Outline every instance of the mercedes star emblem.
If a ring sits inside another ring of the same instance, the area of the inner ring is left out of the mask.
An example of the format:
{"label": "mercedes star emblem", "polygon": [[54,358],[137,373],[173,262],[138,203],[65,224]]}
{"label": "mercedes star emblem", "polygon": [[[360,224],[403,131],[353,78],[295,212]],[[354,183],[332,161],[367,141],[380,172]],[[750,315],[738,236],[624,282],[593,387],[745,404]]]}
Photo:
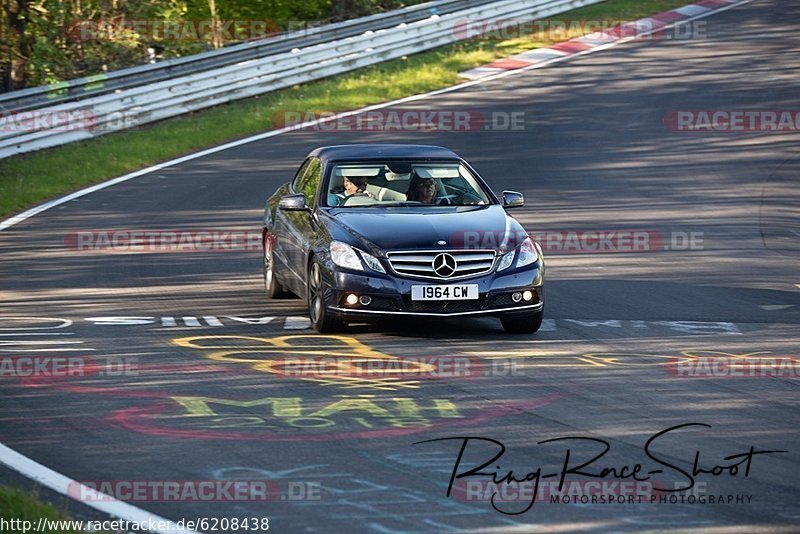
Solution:
{"label": "mercedes star emblem", "polygon": [[455,273],[457,266],[457,261],[453,256],[447,253],[441,253],[434,257],[432,264],[433,270],[438,276],[446,278],[451,276]]}

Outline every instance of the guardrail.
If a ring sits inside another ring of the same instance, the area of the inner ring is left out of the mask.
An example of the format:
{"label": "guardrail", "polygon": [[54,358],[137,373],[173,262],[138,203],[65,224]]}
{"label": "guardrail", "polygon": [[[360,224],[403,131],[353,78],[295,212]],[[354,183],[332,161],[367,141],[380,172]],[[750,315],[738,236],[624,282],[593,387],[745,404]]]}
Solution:
{"label": "guardrail", "polygon": [[442,14],[490,3],[497,0],[438,0],[388,12],[299,31],[277,34],[267,38],[247,43],[233,45],[217,50],[138,66],[53,84],[0,94],[0,110],[19,112],[50,106],[164,80],[289,51],[295,49],[354,36],[364,33],[419,20],[435,14]]}
{"label": "guardrail", "polygon": [[[156,121],[239,99],[247,98],[297,84],[326,77],[388,60],[438,47],[458,40],[457,23],[466,19],[474,22],[523,17],[542,18],[603,0],[501,0],[441,14],[435,14],[419,20],[386,26],[389,14],[381,15],[384,27],[332,40],[304,41],[304,46],[189,74],[39,109],[31,114],[83,114],[91,127],[72,129],[44,120],[37,128],[0,130],[0,158],[73,142]],[[428,10],[432,4],[421,4]]]}

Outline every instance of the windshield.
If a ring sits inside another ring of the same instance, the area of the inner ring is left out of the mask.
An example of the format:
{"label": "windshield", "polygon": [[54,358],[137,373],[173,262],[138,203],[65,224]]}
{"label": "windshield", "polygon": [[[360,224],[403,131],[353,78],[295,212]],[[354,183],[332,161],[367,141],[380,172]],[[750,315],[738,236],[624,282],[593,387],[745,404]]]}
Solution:
{"label": "windshield", "polygon": [[393,206],[442,206],[489,205],[491,201],[476,179],[464,165],[458,162],[435,163],[425,162],[398,162],[376,163],[343,163],[334,165],[327,186],[327,205],[342,207],[374,207],[379,208]]}

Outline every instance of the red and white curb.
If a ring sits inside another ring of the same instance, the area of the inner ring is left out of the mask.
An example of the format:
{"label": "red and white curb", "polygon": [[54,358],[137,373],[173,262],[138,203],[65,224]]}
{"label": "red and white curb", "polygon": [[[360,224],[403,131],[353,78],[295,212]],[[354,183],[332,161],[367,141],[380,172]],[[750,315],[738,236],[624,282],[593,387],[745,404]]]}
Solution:
{"label": "red and white curb", "polygon": [[459,73],[461,77],[472,80],[479,79],[506,71],[547,65],[557,58],[561,60],[573,56],[582,55],[594,50],[607,48],[611,45],[644,37],[668,28],[678,23],[704,17],[715,12],[728,9],[738,4],[746,3],[752,0],[703,0],[703,1],[617,26],[605,32],[597,32],[578,37],[544,48],[537,48]]}

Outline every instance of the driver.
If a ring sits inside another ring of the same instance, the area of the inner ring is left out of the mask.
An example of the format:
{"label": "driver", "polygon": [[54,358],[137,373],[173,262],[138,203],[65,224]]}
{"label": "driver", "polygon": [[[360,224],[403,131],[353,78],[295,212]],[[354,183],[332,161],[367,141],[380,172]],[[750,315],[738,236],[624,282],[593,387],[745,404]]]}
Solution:
{"label": "driver", "polygon": [[414,173],[410,181],[407,193],[407,200],[428,204],[433,204],[437,200],[438,192],[437,182],[432,178],[426,178]]}

